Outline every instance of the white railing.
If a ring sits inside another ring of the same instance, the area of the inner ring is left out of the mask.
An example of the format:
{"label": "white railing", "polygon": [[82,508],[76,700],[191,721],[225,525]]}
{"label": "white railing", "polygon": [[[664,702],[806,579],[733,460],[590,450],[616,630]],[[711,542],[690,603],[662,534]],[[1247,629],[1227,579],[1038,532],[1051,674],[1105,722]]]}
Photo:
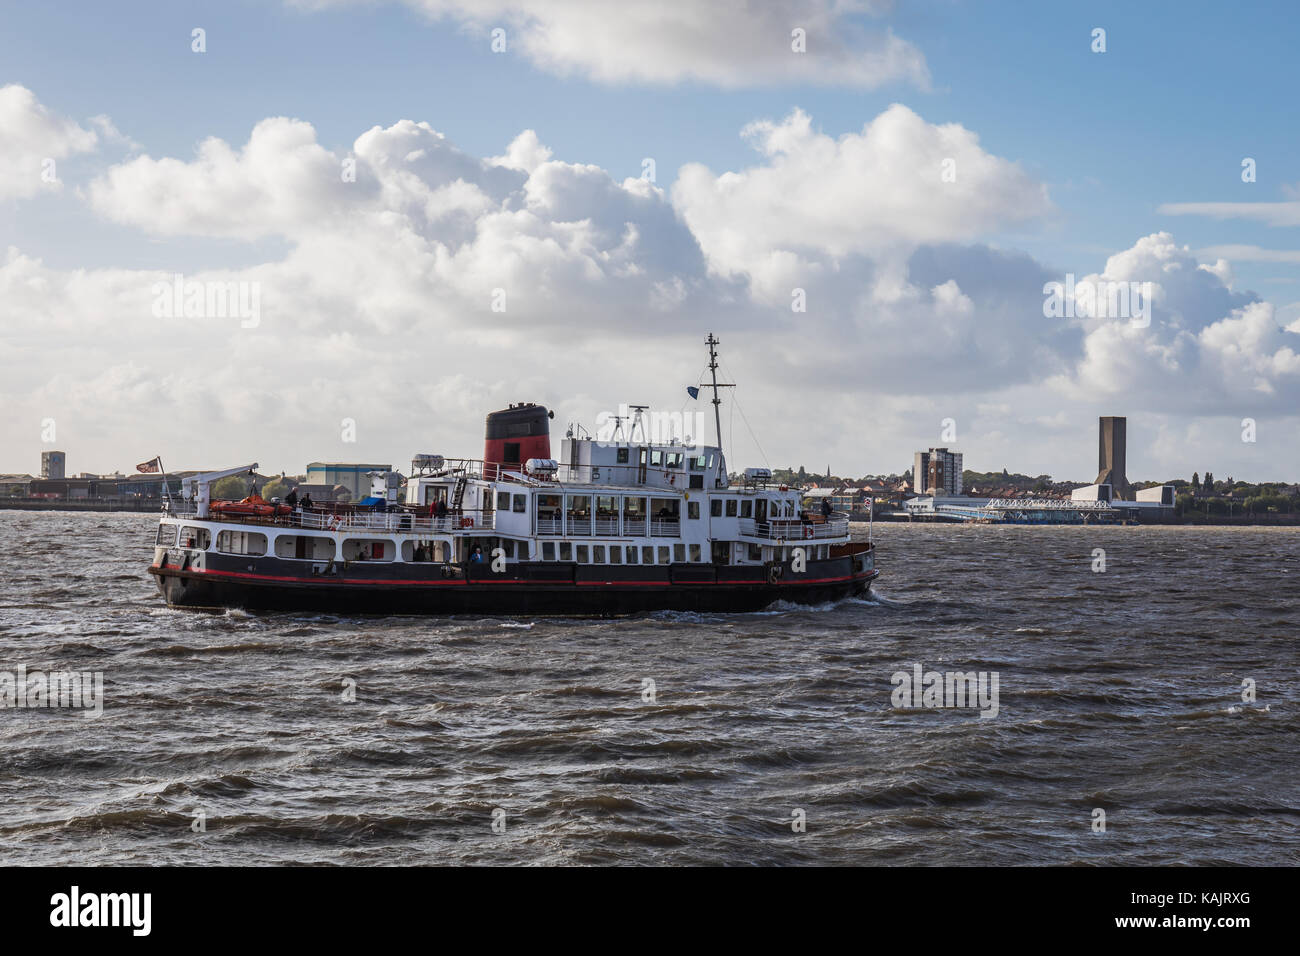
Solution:
{"label": "white railing", "polygon": [[766,540],[814,540],[847,537],[849,532],[849,523],[847,518],[830,518],[823,522],[815,522],[804,523],[795,519],[766,522],[758,522],[752,519],[740,519],[740,537]]}
{"label": "white railing", "polygon": [[655,519],[651,521],[650,534],[653,537],[680,537],[680,522],[676,519]]}
{"label": "white railing", "polygon": [[[314,511],[296,511],[285,515],[259,516],[212,512],[203,520],[321,531],[370,531],[374,532],[444,534],[490,530],[495,529],[495,512],[467,512],[439,517],[403,511],[342,513]],[[177,507],[168,513],[175,518],[197,518],[197,509]]]}

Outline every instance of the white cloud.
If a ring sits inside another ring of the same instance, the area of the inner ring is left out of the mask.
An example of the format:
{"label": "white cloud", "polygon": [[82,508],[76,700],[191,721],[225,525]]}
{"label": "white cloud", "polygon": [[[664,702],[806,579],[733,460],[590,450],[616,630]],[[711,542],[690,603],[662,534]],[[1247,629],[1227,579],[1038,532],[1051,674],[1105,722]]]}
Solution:
{"label": "white cloud", "polygon": [[1190,215],[1203,216],[1221,220],[1238,219],[1257,221],[1271,226],[1280,227],[1300,225],[1300,201],[1281,202],[1190,202],[1161,204],[1156,211],[1164,215]]}
{"label": "white cloud", "polygon": [[1197,257],[1221,257],[1229,260],[1251,262],[1289,263],[1295,264],[1300,263],[1300,250],[1281,250],[1265,249],[1257,245],[1241,244],[1230,244],[1206,247],[1197,251]]}
{"label": "white cloud", "polygon": [[[673,201],[701,243],[713,269],[724,275],[745,273],[775,294],[789,295],[787,284],[805,263],[840,259],[856,254],[879,257],[924,243],[960,241],[1047,214],[1051,208],[1045,187],[1028,176],[1018,165],[983,151],[976,135],[958,124],[931,125],[905,106],[893,105],[861,130],[835,139],[814,129],[810,117],[798,109],[780,122],[754,122],[743,132],[765,159],[761,165],[717,175],[697,163],[685,166],[673,188]],[[775,282],[764,281],[769,268],[780,275]],[[955,174],[955,182],[944,179],[947,168]]]}
{"label": "white cloud", "polygon": [[1155,294],[1150,326],[1143,328],[1127,318],[1107,316],[1081,318],[1080,323],[1087,331],[1083,356],[1070,380],[1057,383],[1075,399],[1109,396],[1146,408],[1167,409],[1171,401],[1190,414],[1228,414],[1260,407],[1291,413],[1300,401],[1300,335],[1284,329],[1271,304],[1230,289],[1231,272],[1224,260],[1202,265],[1186,246],[1179,246],[1168,232],[1140,238],[1134,246],[1110,257],[1102,273],[1086,276],[1083,281],[1151,282]]}
{"label": "white cloud", "polygon": [[[924,56],[914,45],[888,30],[868,26],[864,20],[887,13],[892,5],[886,0],[798,0],[777,4],[738,0],[633,0],[595,5],[589,0],[406,0],[407,4],[436,21],[453,21],[473,33],[487,50],[490,31],[499,28],[506,30],[506,56],[517,52],[541,69],[561,75],[579,74],[599,82],[668,84],[692,80],[728,88],[796,83],[872,89],[896,81],[928,88],[929,75]],[[295,5],[312,8],[340,5],[359,0],[297,0]],[[805,53],[793,52],[792,30],[805,30]]]}
{"label": "white cloud", "polygon": [[84,128],[71,119],[57,115],[39,102],[32,91],[20,85],[0,86],[0,200],[32,197],[41,192],[58,189],[62,179],[58,169],[58,161],[70,156],[95,150],[99,139],[94,130]]}

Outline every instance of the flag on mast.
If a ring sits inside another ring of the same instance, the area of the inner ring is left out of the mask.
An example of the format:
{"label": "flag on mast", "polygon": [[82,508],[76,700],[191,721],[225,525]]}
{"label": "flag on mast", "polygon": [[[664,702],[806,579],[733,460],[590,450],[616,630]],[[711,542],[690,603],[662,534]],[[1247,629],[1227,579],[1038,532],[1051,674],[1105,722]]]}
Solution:
{"label": "flag on mast", "polygon": [[686,389],[688,393],[692,399],[697,399],[699,392],[699,387],[689,386]]}
{"label": "flag on mast", "polygon": [[154,459],[137,465],[137,471],[144,474],[157,473],[161,473],[161,458],[159,456]]}

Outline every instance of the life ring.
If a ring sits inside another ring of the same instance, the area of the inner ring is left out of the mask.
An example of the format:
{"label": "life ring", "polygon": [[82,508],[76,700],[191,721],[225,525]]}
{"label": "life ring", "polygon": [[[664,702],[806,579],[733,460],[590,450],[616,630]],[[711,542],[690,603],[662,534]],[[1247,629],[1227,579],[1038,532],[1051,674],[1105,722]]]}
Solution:
{"label": "life ring", "polygon": [[332,531],[330,532],[336,531],[341,527],[341,520],[339,515],[335,514],[329,523],[327,530]]}
{"label": "life ring", "polygon": [[811,539],[814,535],[813,528],[811,524],[804,526],[804,533],[803,537],[806,539]]}
{"label": "life ring", "polygon": [[774,585],[778,583],[782,575],[782,567],[776,563],[769,566],[768,573],[768,579],[770,584]]}
{"label": "life ring", "polygon": [[463,517],[461,520],[461,528],[471,528],[473,525],[473,518],[467,517]]}

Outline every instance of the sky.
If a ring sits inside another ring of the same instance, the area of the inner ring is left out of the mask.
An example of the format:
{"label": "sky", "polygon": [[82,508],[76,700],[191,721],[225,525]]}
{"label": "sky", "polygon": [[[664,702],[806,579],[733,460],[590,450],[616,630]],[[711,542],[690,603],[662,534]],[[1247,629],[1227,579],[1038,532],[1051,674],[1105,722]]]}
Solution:
{"label": "sky", "polygon": [[222,468],[258,461],[263,472],[302,473],[309,460],[406,463],[417,453],[478,457],[486,412],[522,400],[554,408],[553,441],[630,403],[711,420],[711,407],[684,392],[704,375],[708,331],[722,340],[723,440],[731,466],[800,467],[855,476],[904,472],[915,450],[942,445],[964,452],[966,467],[1089,481],[1096,475],[1097,416],[1127,415],[1129,479],[1218,478],[1300,481],[1300,131],[1291,90],[1298,10],[1288,3],[1060,3],[876,0],[623,0],[291,0],[83,3],[0,6],[0,473],[37,473],[42,450],[66,450],[69,473],[125,471],[158,454],[169,469]]}

